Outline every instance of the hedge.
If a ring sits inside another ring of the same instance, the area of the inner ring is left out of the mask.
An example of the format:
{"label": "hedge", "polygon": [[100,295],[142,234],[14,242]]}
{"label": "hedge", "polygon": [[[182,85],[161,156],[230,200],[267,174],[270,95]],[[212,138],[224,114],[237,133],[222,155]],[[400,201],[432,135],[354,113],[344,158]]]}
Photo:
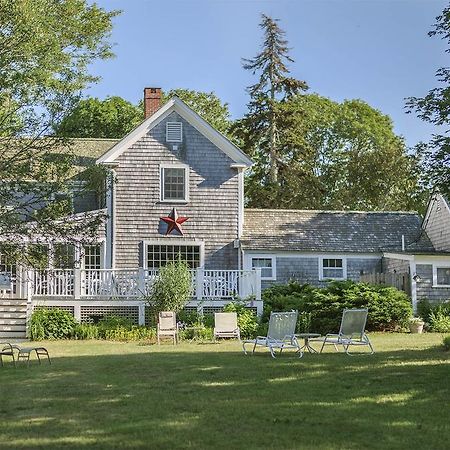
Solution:
{"label": "hedge", "polygon": [[262,318],[263,322],[267,322],[271,311],[280,311],[299,310],[299,316],[298,331],[307,331],[325,333],[338,331],[342,316],[342,311],[347,308],[369,308],[368,320],[366,327],[368,331],[399,331],[407,327],[408,320],[412,315],[412,307],[409,297],[403,292],[389,286],[360,283],[347,280],[345,281],[331,281],[326,287],[320,288],[296,282],[291,282],[285,285],[275,285],[264,290],[262,297],[264,301],[264,313]]}

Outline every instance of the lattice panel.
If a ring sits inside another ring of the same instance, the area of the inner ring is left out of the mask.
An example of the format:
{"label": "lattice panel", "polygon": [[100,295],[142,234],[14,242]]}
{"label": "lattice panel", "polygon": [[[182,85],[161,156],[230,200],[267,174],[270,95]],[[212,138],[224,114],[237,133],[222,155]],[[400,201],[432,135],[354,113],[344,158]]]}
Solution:
{"label": "lattice panel", "polygon": [[72,306],[67,305],[55,306],[54,305],[48,306],[38,305],[33,307],[34,310],[51,309],[58,309],[63,310],[72,314],[73,316],[74,314],[74,307]]}
{"label": "lattice panel", "polygon": [[216,312],[222,312],[223,310],[223,306],[204,306],[203,309],[203,314],[205,315],[209,314],[213,314]]}
{"label": "lattice panel", "polygon": [[108,316],[116,316],[125,318],[131,321],[136,324],[138,324],[139,318],[139,308],[132,306],[81,306],[81,322],[86,323],[94,323],[94,319],[98,320],[97,319]]}
{"label": "lattice panel", "polygon": [[195,312],[197,312],[197,307],[193,306],[188,306],[183,309],[187,314],[197,313]]}

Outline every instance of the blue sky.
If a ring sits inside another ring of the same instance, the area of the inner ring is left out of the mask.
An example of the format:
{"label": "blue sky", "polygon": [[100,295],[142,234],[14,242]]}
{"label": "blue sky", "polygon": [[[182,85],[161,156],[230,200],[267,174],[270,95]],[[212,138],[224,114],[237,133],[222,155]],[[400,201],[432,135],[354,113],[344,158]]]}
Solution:
{"label": "blue sky", "polygon": [[115,19],[112,37],[116,59],[93,63],[92,71],[102,77],[102,81],[88,90],[86,94],[102,98],[117,95],[135,103],[140,100],[145,86],[161,87],[165,90],[180,87],[203,91],[213,91],[228,104],[233,118],[243,116],[248,98],[244,88],[256,79],[241,67],[241,58],[255,56],[261,44],[262,34],[258,26],[261,12],[280,19],[280,25],[286,32],[294,62],[290,67],[293,76],[307,81],[312,91],[338,101],[358,97],[392,117],[397,133],[403,135],[409,146],[428,139],[435,129],[417,118],[404,112],[404,97],[420,96],[437,85],[434,75],[437,68],[448,64],[448,55],[444,53],[444,43],[437,38],[428,38],[427,33],[447,2],[440,0],[152,0],[100,0],[98,4],[107,9],[122,9],[122,14]]}

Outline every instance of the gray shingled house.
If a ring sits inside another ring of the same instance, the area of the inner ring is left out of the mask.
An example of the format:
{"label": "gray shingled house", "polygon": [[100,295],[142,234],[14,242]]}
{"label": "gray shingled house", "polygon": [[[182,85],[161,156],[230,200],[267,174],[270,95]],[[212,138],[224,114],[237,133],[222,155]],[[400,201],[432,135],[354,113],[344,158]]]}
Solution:
{"label": "gray shingled house", "polygon": [[26,316],[35,306],[61,307],[73,313],[79,320],[86,321],[110,313],[127,316],[139,323],[146,323],[145,305],[140,298],[160,267],[181,254],[193,270],[194,294],[189,306],[209,312],[219,309],[237,295],[249,299],[248,305],[262,311],[261,287],[294,279],[320,285],[328,279],[364,279],[378,273],[402,275],[415,306],[418,298],[442,299],[450,297],[450,204],[438,193],[432,197],[424,221],[416,213],[400,212],[297,211],[244,209],[244,173],[253,162],[240,150],[176,97],[161,107],[161,89],[148,87],[144,91],[145,121],[122,140],[86,139],[76,140],[74,149],[81,165],[95,162],[106,167],[113,181],[104,195],[73,196],[74,212],[107,210],[108,218],[99,234],[98,245],[70,249],[65,243],[49,242],[48,247],[52,255],[66,253],[63,264],[54,256],[47,271],[34,272],[31,282],[19,276],[21,268],[10,268],[2,260],[0,270],[14,272],[15,280],[12,289],[3,291],[3,297],[8,297],[15,314],[14,319],[6,319],[7,305],[0,306],[0,335],[24,333]]}

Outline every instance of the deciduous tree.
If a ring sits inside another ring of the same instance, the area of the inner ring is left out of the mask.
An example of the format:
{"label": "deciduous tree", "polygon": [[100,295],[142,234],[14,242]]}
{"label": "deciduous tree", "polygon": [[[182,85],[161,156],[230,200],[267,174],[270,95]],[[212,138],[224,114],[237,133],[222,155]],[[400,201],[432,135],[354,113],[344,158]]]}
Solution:
{"label": "deciduous tree", "polygon": [[26,241],[31,240],[55,240],[81,236],[87,239],[94,233],[99,219],[90,215],[65,219],[70,210],[67,200],[60,194],[68,189],[68,182],[74,175],[70,143],[63,139],[47,136],[66,110],[73,105],[80,91],[98,78],[89,73],[88,66],[96,58],[108,58],[112,56],[111,46],[108,40],[112,26],[111,20],[118,12],[109,12],[83,0],[0,0],[0,113],[0,233],[1,241],[13,242],[22,249],[15,254],[23,258],[26,254]]}
{"label": "deciduous tree", "polygon": [[117,96],[113,96],[102,100],[95,98],[82,99],[74,108],[61,122],[57,127],[56,133],[62,136],[73,138],[122,138],[134,128],[144,119],[143,109]]}
{"label": "deciduous tree", "polygon": [[[423,166],[425,174],[424,180],[426,187],[431,189],[437,187],[446,195],[450,197],[450,138],[449,134],[450,112],[450,67],[441,67],[436,71],[436,76],[439,86],[431,90],[423,97],[410,97],[407,101],[408,112],[416,112],[421,119],[443,129],[442,133],[436,132],[428,143],[422,143],[418,145],[418,149],[423,156]],[[444,40],[448,46],[450,43],[450,6],[447,6],[437,18],[432,30],[428,33],[430,37],[437,36]],[[447,48],[445,52],[450,53],[450,48]]]}

